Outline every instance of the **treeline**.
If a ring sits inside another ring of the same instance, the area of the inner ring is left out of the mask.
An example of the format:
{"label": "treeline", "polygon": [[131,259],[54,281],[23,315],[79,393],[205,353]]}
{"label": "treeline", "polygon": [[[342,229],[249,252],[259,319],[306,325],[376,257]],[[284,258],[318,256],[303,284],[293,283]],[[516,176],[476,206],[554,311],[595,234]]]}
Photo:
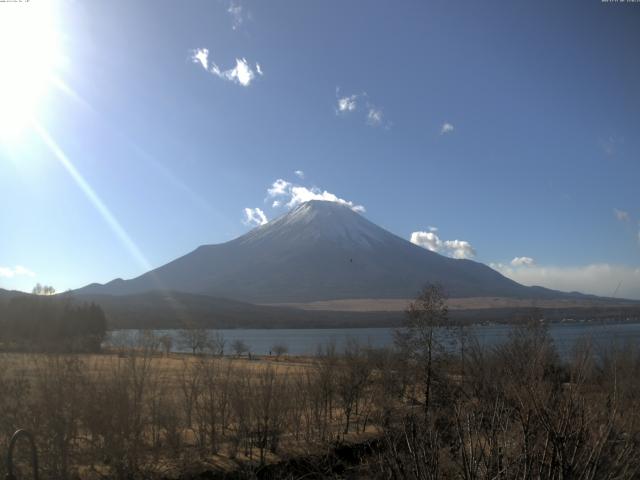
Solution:
{"label": "treeline", "polygon": [[410,307],[406,328],[399,337],[402,351],[409,356],[417,372],[416,409],[404,411],[401,418],[384,431],[385,446],[367,466],[372,477],[416,479],[458,478],[463,479],[634,479],[640,476],[640,351],[636,342],[618,343],[597,350],[588,338],[578,342],[566,360],[561,361],[545,324],[534,311],[526,323],[516,326],[505,343],[492,348],[484,347],[467,335],[464,328],[454,328],[458,339],[458,354],[446,355],[433,334],[434,327],[447,319],[446,303],[439,288],[430,288]]}
{"label": "treeline", "polygon": [[0,304],[0,341],[5,350],[66,351],[98,351],[107,331],[107,323],[105,315],[101,308],[94,304],[77,304],[69,299],[60,299],[37,295],[26,295],[12,298],[6,304]]}

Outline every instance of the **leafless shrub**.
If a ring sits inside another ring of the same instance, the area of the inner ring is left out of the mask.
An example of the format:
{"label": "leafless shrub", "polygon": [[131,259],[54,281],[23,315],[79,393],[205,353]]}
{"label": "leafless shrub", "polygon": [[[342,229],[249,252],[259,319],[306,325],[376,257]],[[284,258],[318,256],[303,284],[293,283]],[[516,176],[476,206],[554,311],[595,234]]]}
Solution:
{"label": "leafless shrub", "polygon": [[277,343],[272,347],[272,351],[278,358],[285,354],[289,352],[287,345],[283,343]]}
{"label": "leafless shrub", "polygon": [[244,341],[240,339],[237,339],[232,342],[231,347],[234,353],[239,357],[246,353],[250,354],[249,351],[249,347]]}

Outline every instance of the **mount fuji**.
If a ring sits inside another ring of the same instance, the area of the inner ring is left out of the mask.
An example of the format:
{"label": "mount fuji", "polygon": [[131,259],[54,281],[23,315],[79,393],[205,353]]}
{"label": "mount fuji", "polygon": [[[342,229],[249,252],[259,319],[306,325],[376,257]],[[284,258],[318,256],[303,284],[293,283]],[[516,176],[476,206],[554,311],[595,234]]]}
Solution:
{"label": "mount fuji", "polygon": [[449,258],[415,245],[374,224],[345,205],[324,201],[309,201],[276,219],[226,243],[201,246],[176,260],[130,280],[117,279],[105,284],[91,284],[74,292],[81,295],[131,295],[154,291],[170,291],[201,295],[252,303],[289,303],[349,299],[412,299],[426,283],[440,283],[450,297],[501,297],[537,299],[564,298],[580,294],[569,294],[538,287],[526,287],[507,278],[484,264],[469,260]]}

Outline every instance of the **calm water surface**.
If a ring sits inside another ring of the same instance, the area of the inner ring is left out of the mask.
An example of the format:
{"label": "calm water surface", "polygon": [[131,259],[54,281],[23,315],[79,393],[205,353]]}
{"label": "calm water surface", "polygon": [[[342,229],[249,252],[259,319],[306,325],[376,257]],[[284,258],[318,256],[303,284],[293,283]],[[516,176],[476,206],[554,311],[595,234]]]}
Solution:
{"label": "calm water surface", "polygon": [[[343,329],[224,329],[215,331],[223,335],[226,342],[226,353],[231,353],[231,345],[234,340],[243,340],[250,348],[252,354],[261,355],[269,354],[275,344],[284,344],[287,348],[290,355],[314,355],[319,348],[334,343],[338,350],[343,349],[349,339],[357,340],[360,344],[375,347],[385,347],[393,344],[393,328],[345,328]],[[553,324],[548,328],[560,354],[565,355],[570,353],[576,342],[582,339],[591,340],[596,348],[607,348],[613,345],[624,346],[630,344],[638,345],[640,341],[640,324],[599,324],[574,323],[570,324]],[[498,345],[507,340],[512,327],[507,325],[484,325],[469,327],[468,332],[477,338],[480,344],[490,347]],[[112,333],[110,342],[115,343],[134,340],[140,332],[135,330],[117,330]],[[169,335],[173,337],[173,351],[178,352],[185,352],[189,350],[180,345],[178,330],[154,330],[155,335]]]}

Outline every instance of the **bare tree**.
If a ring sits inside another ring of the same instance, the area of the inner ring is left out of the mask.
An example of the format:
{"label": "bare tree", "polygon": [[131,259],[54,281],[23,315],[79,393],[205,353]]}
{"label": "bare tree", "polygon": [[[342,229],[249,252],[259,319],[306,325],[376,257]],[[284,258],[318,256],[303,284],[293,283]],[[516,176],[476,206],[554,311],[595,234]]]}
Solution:
{"label": "bare tree", "polygon": [[32,294],[37,295],[46,295],[44,296],[54,295],[56,291],[54,287],[52,286],[42,285],[39,283],[37,283],[32,290]]}
{"label": "bare tree", "polygon": [[288,353],[288,348],[286,344],[282,343],[276,343],[272,348],[273,353],[278,357],[278,358],[287,353]]}
{"label": "bare tree", "polygon": [[435,352],[440,346],[435,336],[437,328],[447,324],[448,318],[448,310],[444,293],[442,287],[438,285],[428,285],[410,305],[406,312],[406,320],[403,329],[396,330],[396,344],[413,360],[419,365],[422,372],[422,379],[424,402],[424,414],[428,414],[430,404],[433,375],[433,361]]}
{"label": "bare tree", "polygon": [[136,349],[144,352],[148,352],[151,356],[152,355],[157,352],[161,344],[160,338],[151,330],[142,330],[137,332],[135,339],[135,345]]}
{"label": "bare tree", "polygon": [[224,349],[226,345],[226,341],[223,335],[219,331],[214,332],[208,331],[207,333],[206,350],[211,354],[217,356],[224,356]]}
{"label": "bare tree", "polygon": [[358,405],[369,380],[371,375],[371,366],[366,356],[356,341],[350,339],[347,343],[341,364],[335,373],[337,385],[337,391],[339,399],[341,403],[345,421],[344,434],[348,434],[353,413],[357,413],[358,409]]}
{"label": "bare tree", "polygon": [[316,374],[310,379],[314,388],[314,392],[317,396],[319,414],[318,418],[320,440],[325,441],[330,431],[330,426],[333,419],[333,410],[336,393],[336,383],[335,372],[339,363],[339,359],[336,350],[335,343],[331,342],[323,348],[318,348],[316,368]]}
{"label": "bare tree", "polygon": [[255,373],[257,377],[251,387],[250,403],[251,407],[251,435],[253,443],[258,447],[261,463],[265,462],[267,449],[275,453],[278,447],[285,417],[287,402],[286,387],[287,379],[286,374],[280,374],[270,366]]}
{"label": "bare tree", "polygon": [[208,331],[202,328],[186,328],[179,331],[178,333],[180,346],[185,349],[191,350],[192,354],[195,355],[204,351],[207,347],[209,340]]}
{"label": "bare tree", "polygon": [[[367,477],[424,479],[461,478],[468,480],[601,478],[631,480],[640,473],[640,350],[637,345],[597,347],[586,341],[571,355],[558,355],[544,323],[537,320],[515,328],[504,343],[490,348],[469,341],[465,382],[461,382],[457,355],[436,355],[428,422],[413,413],[416,405],[406,402],[406,370],[416,371],[416,362],[397,352],[360,348],[351,341],[341,356],[330,345],[309,365],[278,369],[260,364],[242,368],[237,363],[209,356],[162,360],[154,353],[154,338],[142,334],[131,355],[119,356],[38,355],[0,354],[0,430],[10,432],[21,426],[37,432],[42,478],[77,478],[85,472],[91,478],[160,478],[169,468],[184,471],[203,464],[215,451],[232,456],[242,451],[241,466],[245,459],[266,462],[270,453],[317,451],[341,432],[364,431],[369,421],[382,435],[377,448],[363,459]],[[0,435],[0,448],[7,448],[8,438]],[[0,477],[7,475],[5,467],[0,464]],[[25,464],[18,456],[18,467]]]}
{"label": "bare tree", "polygon": [[249,352],[249,348],[247,344],[242,340],[241,339],[237,339],[233,341],[231,345],[232,349],[238,357],[244,355],[242,354],[247,353]]}
{"label": "bare tree", "polygon": [[167,334],[160,336],[159,341],[164,351],[166,356],[169,356],[173,346],[173,337],[168,334]]}

